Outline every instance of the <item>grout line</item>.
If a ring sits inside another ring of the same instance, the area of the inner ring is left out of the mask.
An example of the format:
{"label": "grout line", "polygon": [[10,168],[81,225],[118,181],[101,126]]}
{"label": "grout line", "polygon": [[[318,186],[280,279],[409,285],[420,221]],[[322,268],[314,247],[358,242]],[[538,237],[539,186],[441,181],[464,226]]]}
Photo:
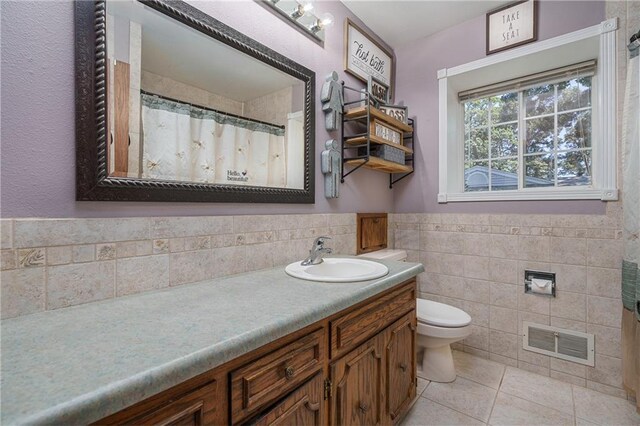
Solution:
{"label": "grout line", "polygon": [[430,402],[441,406],[448,409],[456,412],[465,416],[466,417],[482,422],[483,424],[487,424],[489,420],[485,421],[477,418],[471,415],[462,412],[454,408],[448,406],[424,396],[420,397]]}

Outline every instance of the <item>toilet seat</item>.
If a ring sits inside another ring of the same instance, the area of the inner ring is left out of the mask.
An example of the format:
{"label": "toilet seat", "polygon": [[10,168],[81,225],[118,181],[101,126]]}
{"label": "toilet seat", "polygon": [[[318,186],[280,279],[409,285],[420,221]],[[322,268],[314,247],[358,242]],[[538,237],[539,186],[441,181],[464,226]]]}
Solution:
{"label": "toilet seat", "polygon": [[439,327],[452,328],[465,327],[471,323],[471,317],[464,311],[455,307],[441,303],[423,299],[417,299],[417,316],[418,322],[427,325]]}

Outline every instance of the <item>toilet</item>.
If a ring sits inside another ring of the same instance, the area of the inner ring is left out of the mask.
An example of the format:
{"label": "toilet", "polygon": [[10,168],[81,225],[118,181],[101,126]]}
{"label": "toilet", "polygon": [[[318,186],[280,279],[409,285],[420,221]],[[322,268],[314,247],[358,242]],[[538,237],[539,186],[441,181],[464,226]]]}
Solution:
{"label": "toilet", "polygon": [[455,380],[456,373],[450,345],[467,337],[471,334],[471,316],[464,311],[455,307],[445,304],[423,299],[417,299],[417,347],[422,350],[422,367],[420,376],[426,379],[437,382],[451,382]]}
{"label": "toilet", "polygon": [[[458,308],[445,304],[418,298],[417,303],[417,339],[416,344],[418,353],[422,353],[421,372],[419,367],[418,375],[428,380],[438,382],[451,382],[455,380],[456,373],[450,345],[467,337],[471,334],[471,319],[470,315]],[[407,257],[406,251],[395,249],[383,249],[358,256],[378,260],[388,260],[405,261]]]}

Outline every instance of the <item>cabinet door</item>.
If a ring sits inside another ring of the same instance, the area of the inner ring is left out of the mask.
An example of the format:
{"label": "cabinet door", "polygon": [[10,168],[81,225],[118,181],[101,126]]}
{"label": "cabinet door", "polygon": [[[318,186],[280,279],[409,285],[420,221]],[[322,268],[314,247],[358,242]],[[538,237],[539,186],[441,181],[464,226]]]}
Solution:
{"label": "cabinet door", "polygon": [[383,342],[383,333],[381,333],[356,348],[334,363],[331,367],[331,380],[333,388],[331,400],[331,417],[333,425],[377,425],[383,423],[384,381],[382,354]]}
{"label": "cabinet door", "polygon": [[322,417],[323,410],[323,382],[322,373],[318,373],[315,377],[303,385],[293,392],[273,408],[260,417],[254,424],[257,426],[279,425],[277,426],[320,426],[324,424]]}
{"label": "cabinet door", "polygon": [[414,398],[416,393],[416,386],[415,333],[416,327],[415,310],[400,319],[386,330],[385,360],[386,380],[386,393],[387,397],[386,404],[387,412],[392,422],[396,422],[399,417]]}
{"label": "cabinet door", "polygon": [[177,399],[159,407],[147,413],[141,417],[124,422],[124,424],[143,425],[170,426],[185,426],[190,425],[194,426],[219,424],[221,419],[218,404],[218,382],[215,381]]}

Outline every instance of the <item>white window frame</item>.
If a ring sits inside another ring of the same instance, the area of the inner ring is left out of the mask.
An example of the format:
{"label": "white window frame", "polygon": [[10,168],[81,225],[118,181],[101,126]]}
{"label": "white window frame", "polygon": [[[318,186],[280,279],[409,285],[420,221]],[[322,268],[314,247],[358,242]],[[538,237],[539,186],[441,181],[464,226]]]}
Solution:
{"label": "white window frame", "polygon": [[[597,25],[550,39],[516,48],[472,62],[451,68],[439,70],[437,75],[439,82],[439,203],[467,201],[555,200],[568,200],[591,199],[609,201],[618,200],[617,175],[617,68],[616,41],[617,17]],[[463,108],[458,99],[458,92],[576,63],[590,59],[598,59],[597,72],[593,78],[592,105],[592,157],[593,173],[591,186],[531,188],[522,188],[518,190],[464,192],[464,125]]]}

